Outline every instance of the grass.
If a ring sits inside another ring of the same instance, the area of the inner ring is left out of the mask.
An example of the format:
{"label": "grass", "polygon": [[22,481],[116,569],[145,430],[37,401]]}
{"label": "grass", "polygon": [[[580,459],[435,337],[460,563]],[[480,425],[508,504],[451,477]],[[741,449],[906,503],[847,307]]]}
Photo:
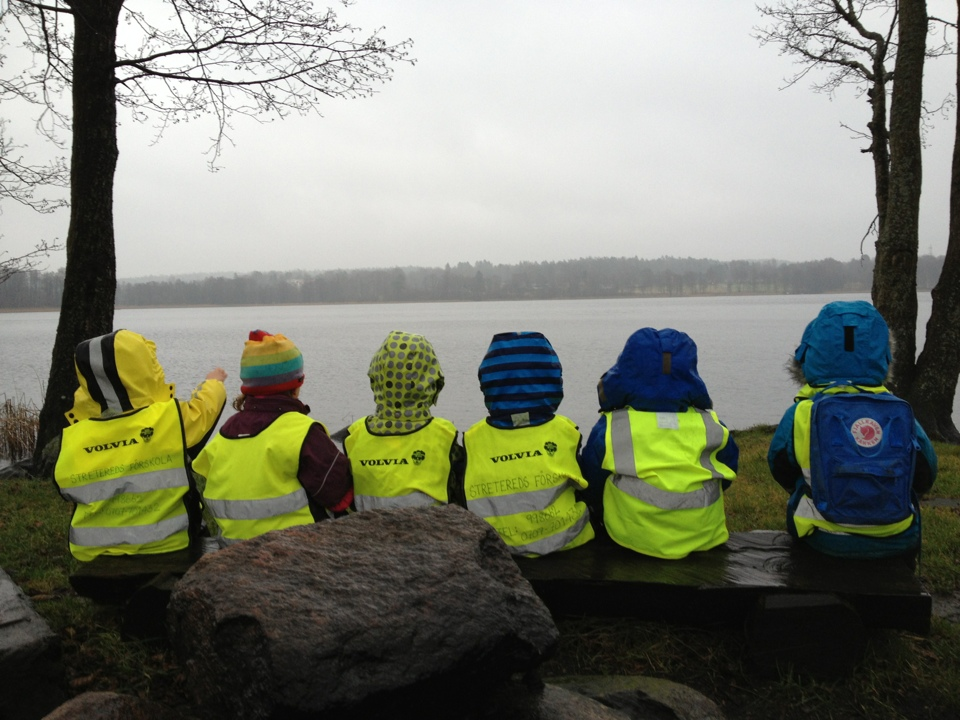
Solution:
{"label": "grass", "polygon": [[[926,638],[899,631],[872,632],[866,654],[851,677],[823,682],[787,675],[771,680],[757,678],[744,665],[744,635],[732,629],[708,630],[626,620],[560,619],[561,640],[556,654],[542,667],[545,677],[576,674],[643,675],[668,679],[694,687],[719,704],[728,720],[836,718],[875,718],[879,720],[945,720],[960,717],[960,626],[935,617],[931,632]],[[183,673],[164,644],[122,639],[116,612],[74,595],[67,578],[75,565],[67,549],[66,536],[70,510],[49,480],[0,479],[0,565],[21,587],[62,640],[64,663],[71,691],[116,690],[165,703],[183,710]],[[783,529],[785,493],[769,476],[765,457],[773,428],[763,427],[735,433],[741,452],[741,471],[726,497],[730,530]],[[932,593],[956,593],[960,587],[960,508],[927,506],[924,511],[924,551],[920,573],[926,588]],[[941,470],[931,498],[960,498],[960,447],[937,444]]]}
{"label": "grass", "polygon": [[15,478],[0,480],[0,566],[30,598],[38,612],[61,638],[66,678],[72,693],[114,690],[175,705],[181,702],[182,672],[165,646],[158,642],[121,638],[119,614],[115,608],[96,604],[76,595],[69,583],[69,576],[77,564],[68,551],[67,538],[71,506],[61,498],[51,480]]}

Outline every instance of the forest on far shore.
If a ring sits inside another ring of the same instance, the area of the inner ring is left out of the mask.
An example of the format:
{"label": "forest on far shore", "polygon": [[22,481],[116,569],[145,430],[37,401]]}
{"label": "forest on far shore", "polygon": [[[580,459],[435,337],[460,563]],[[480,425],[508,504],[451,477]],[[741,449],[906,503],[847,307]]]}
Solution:
{"label": "forest on far shore", "polygon": [[[145,306],[265,305],[282,304],[420,302],[715,295],[798,294],[870,292],[874,265],[871,257],[843,261],[828,259],[804,262],[719,260],[665,257],[652,260],[622,257],[592,258],[496,265],[483,261],[431,268],[417,267],[312,271],[300,270],[180,277],[174,276],[118,280],[116,303],[118,307]],[[60,308],[64,270],[19,272],[0,285],[0,309]],[[935,286],[945,257],[922,254],[918,259],[917,290],[927,292]]]}

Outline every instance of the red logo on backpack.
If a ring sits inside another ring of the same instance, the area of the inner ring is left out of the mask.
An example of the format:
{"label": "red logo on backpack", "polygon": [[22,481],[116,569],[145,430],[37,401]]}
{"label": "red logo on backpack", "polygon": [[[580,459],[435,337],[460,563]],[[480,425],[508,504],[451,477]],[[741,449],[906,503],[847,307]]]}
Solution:
{"label": "red logo on backpack", "polygon": [[871,418],[865,417],[857,420],[851,425],[850,430],[855,441],[859,446],[867,448],[874,447],[880,443],[883,436],[883,432],[882,428],[878,422]]}

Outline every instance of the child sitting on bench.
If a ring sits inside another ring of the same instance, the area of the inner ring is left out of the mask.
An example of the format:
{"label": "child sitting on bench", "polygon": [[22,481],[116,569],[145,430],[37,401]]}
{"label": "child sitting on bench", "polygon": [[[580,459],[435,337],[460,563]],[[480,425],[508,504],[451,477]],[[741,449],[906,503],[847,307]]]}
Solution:
{"label": "child sitting on bench", "polygon": [[353,497],[348,464],[322,424],[309,416],[310,408],[298,398],[305,379],[303,356],[298,347],[284,335],[255,330],[249,333],[240,361],[241,394],[233,403],[237,413],[231,416],[194,462],[194,469],[205,478],[202,489],[204,503],[216,523],[217,541],[224,546],[274,530],[309,524],[347,510]]}
{"label": "child sitting on bench", "polygon": [[595,538],[588,509],[577,493],[587,486],[577,462],[582,435],[572,420],[556,413],[563,396],[561,364],[550,342],[540,332],[508,332],[495,335],[479,368],[480,387],[490,416],[473,425],[463,436],[467,458],[464,482],[465,503],[468,510],[484,518],[496,530],[511,552],[517,555],[539,556],[580,546]]}
{"label": "child sitting on bench", "polygon": [[603,375],[597,388],[602,416],[591,432],[582,456],[584,475],[589,483],[587,496],[591,509],[611,539],[625,547],[657,558],[676,559],[718,546],[728,539],[722,493],[736,476],[739,453],[737,445],[714,411],[705,385],[697,371],[697,347],[688,334],[672,329],[657,330],[647,327],[632,333],[614,366]]}
{"label": "child sitting on bench", "polygon": [[937,457],[926,434],[914,419],[909,404],[890,393],[883,385],[892,359],[887,325],[878,311],[866,300],[828,303],[807,326],[789,367],[802,387],[781,420],[768,450],[768,463],[774,479],[791,495],[787,505],[787,528],[791,535],[827,555],[858,558],[910,556],[920,549],[920,513],[916,495],[931,489],[937,473]]}
{"label": "child sitting on bench", "polygon": [[390,332],[370,362],[368,374],[376,411],[351,423],[343,443],[352,472],[355,491],[355,506],[358,511],[448,504],[450,500],[450,488],[455,488],[464,452],[457,441],[458,431],[450,421],[432,415],[430,408],[435,405],[444,386],[444,376],[432,344],[422,335],[395,330]]}
{"label": "child sitting on bench", "polygon": [[54,477],[63,497],[76,503],[71,520],[69,539],[70,551],[77,560],[90,561],[102,555],[108,556],[169,553],[187,549],[200,528],[200,504],[190,467],[190,457],[198,452],[216,425],[225,404],[224,371],[220,368],[213,369],[185,402],[176,398],[175,385],[167,382],[153,342],[134,332],[123,329],[84,341],[77,346],[75,359],[79,386],[66,417],[69,424],[62,432],[60,451]]}

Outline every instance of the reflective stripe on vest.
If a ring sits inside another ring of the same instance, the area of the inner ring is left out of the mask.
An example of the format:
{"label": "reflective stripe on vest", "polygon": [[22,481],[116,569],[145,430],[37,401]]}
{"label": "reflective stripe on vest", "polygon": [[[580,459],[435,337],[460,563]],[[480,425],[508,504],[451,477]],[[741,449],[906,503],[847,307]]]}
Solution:
{"label": "reflective stripe on vest", "polygon": [[358,510],[418,507],[448,503],[448,484],[451,470],[450,453],[457,436],[457,429],[447,420],[435,417],[426,425],[415,432],[397,435],[374,435],[367,430],[365,418],[359,419],[350,426],[344,445],[354,482],[354,503]]}
{"label": "reflective stripe on vest", "polygon": [[589,513],[585,511],[581,514],[574,524],[565,532],[556,534],[539,541],[514,546],[510,547],[514,554],[542,556],[554,552],[579,546],[596,537],[589,523]]}
{"label": "reflective stripe on vest", "polygon": [[62,495],[76,503],[70,530],[70,550],[78,560],[89,561],[100,555],[149,554],[170,552],[186,548],[189,543],[189,520],[184,499],[190,487],[184,443],[184,434],[178,401],[174,400],[152,404],[132,413],[106,418],[87,419],[65,428],[55,474]]}
{"label": "reflective stripe on vest", "polygon": [[504,502],[504,496],[492,497],[482,497],[468,501],[468,509],[483,518],[494,517],[498,515],[542,511],[554,504],[567,489],[566,483],[551,488],[515,493],[508,496],[509,502]]}
{"label": "reflective stripe on vest", "polygon": [[314,522],[307,495],[298,478],[301,448],[310,428],[317,425],[326,433],[324,426],[303,413],[289,412],[282,414],[257,435],[238,438],[229,438],[219,434],[210,441],[193,463],[194,470],[207,479],[203,492],[204,503],[216,519],[221,531],[220,541],[226,544],[258,536],[266,532]]}
{"label": "reflective stripe on vest", "polygon": [[575,458],[581,435],[574,423],[566,417],[556,416],[548,422],[538,426],[509,429],[498,429],[481,420],[464,434],[467,459],[464,487],[468,510],[487,520],[515,555],[542,555],[583,544],[594,537],[585,503],[576,500],[575,487],[587,487]]}
{"label": "reflective stripe on vest", "polygon": [[295,512],[309,506],[308,498],[302,487],[286,495],[256,500],[237,500],[207,499],[206,504],[216,518],[230,520],[257,520]]}
{"label": "reflective stripe on vest", "polygon": [[183,487],[186,483],[183,469],[169,469],[156,471],[137,475],[106,480],[83,486],[63,489],[62,494],[65,498],[78,503],[88,504],[105,501],[117,495],[125,493],[142,493],[155,490]]}
{"label": "reflective stripe on vest", "polygon": [[864,535],[874,537],[886,537],[901,533],[910,527],[913,521],[912,515],[897,523],[884,525],[861,525],[839,524],[826,520],[817,509],[811,497],[804,495],[800,500],[794,513],[793,519],[799,536],[803,537],[812,533],[815,528],[829,532]]}
{"label": "reflective stripe on vest", "polygon": [[358,510],[367,510],[434,506],[438,504],[438,500],[420,491],[413,491],[406,495],[389,497],[381,497],[366,495],[355,497],[355,503]]}
{"label": "reflective stripe on vest", "polygon": [[618,489],[637,499],[664,510],[678,510],[702,508],[710,506],[720,498],[721,492],[719,483],[715,482],[706,483],[700,489],[686,492],[679,492],[662,490],[638,478],[616,475],[610,479]]}
{"label": "reflective stripe on vest", "polygon": [[155,523],[139,526],[115,527],[70,527],[70,542],[79,546],[111,546],[144,544],[161,541],[181,531],[187,531],[189,522],[186,512],[178,516]]}
{"label": "reflective stripe on vest", "polygon": [[[914,518],[912,514],[903,520],[896,523],[881,525],[859,525],[839,524],[826,520],[815,506],[810,493],[811,481],[811,453],[810,449],[813,400],[804,398],[797,405],[794,416],[793,434],[794,444],[794,455],[801,468],[807,493],[800,500],[794,513],[793,518],[798,536],[803,537],[811,534],[816,529],[828,532],[861,535],[873,537],[887,537],[898,534],[906,530],[912,525]],[[886,388],[879,386],[859,388],[863,391],[880,393],[887,392]],[[826,391],[831,393],[844,391],[849,388],[839,386]]]}

